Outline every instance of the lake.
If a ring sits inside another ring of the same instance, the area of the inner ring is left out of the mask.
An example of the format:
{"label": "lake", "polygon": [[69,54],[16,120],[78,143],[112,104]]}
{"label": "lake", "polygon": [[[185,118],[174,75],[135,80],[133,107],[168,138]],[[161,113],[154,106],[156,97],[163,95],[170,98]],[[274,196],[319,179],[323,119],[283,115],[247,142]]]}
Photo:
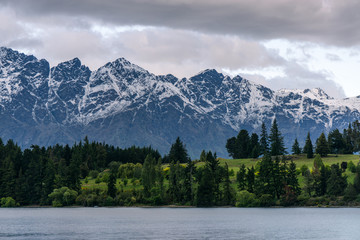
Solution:
{"label": "lake", "polygon": [[245,239],[249,240],[272,239],[337,239],[360,239],[360,209],[356,208],[224,208],[24,208],[6,209],[2,208],[0,212],[0,239]]}

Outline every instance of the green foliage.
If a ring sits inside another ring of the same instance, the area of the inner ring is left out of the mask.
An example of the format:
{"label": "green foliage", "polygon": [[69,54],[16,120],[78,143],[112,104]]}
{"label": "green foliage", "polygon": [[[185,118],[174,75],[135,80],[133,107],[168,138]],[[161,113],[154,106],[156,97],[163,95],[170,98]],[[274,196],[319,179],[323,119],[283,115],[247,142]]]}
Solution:
{"label": "green foliage", "polygon": [[116,180],[115,173],[111,173],[109,177],[109,180],[107,186],[107,192],[108,196],[112,197],[113,199],[116,195],[116,190],[117,192],[116,185]]}
{"label": "green foliage", "polygon": [[305,175],[308,170],[308,166],[304,164],[305,165],[302,165],[300,169],[302,176],[306,176]]}
{"label": "green foliage", "polygon": [[334,129],[336,130],[331,131],[328,136],[328,140],[331,153],[333,153],[337,154],[345,152],[346,144],[345,140],[342,135],[338,129]]}
{"label": "green foliage", "polygon": [[0,199],[0,206],[3,207],[9,208],[10,207],[17,207],[18,205],[15,200],[11,197],[4,197]]}
{"label": "green foliage", "polygon": [[286,153],[286,150],[284,146],[284,141],[280,131],[278,128],[277,121],[278,120],[274,119],[270,132],[269,138],[270,142],[270,154],[271,156],[275,156],[282,155]]}
{"label": "green foliage", "polygon": [[259,157],[261,149],[259,142],[259,138],[257,134],[253,132],[250,138],[248,131],[244,129],[241,129],[238,134],[236,138],[232,137],[227,140],[226,147],[230,157],[237,159],[241,158],[241,159],[250,157],[255,159]]}
{"label": "green foliage", "polygon": [[131,163],[127,163],[125,164],[121,164],[118,169],[118,176],[121,178],[134,178],[139,179],[141,176],[142,169],[142,165],[139,163],[135,164]]}
{"label": "green foliage", "polygon": [[275,204],[275,200],[272,194],[262,194],[259,199],[260,205],[260,206],[265,207],[269,207],[274,205]]}
{"label": "green foliage", "polygon": [[305,145],[303,149],[303,153],[305,153],[308,159],[309,158],[313,158],[313,147],[312,142],[310,136],[310,132],[308,132],[307,137],[305,143]]}
{"label": "green foliage", "polygon": [[301,154],[301,149],[298,142],[297,138],[295,138],[294,144],[292,146],[292,153],[297,155]]}
{"label": "green foliage", "polygon": [[260,146],[260,154],[266,155],[264,154],[269,151],[269,146],[268,139],[269,141],[268,137],[265,123],[263,122],[261,127],[260,144],[259,142]]}
{"label": "green foliage", "polygon": [[257,207],[260,205],[260,201],[255,197],[257,196],[253,193],[251,193],[246,190],[243,190],[238,193],[236,201],[236,207]]}
{"label": "green foliage", "polygon": [[205,167],[202,172],[202,174],[197,191],[196,200],[196,205],[200,207],[206,207],[213,206],[214,204],[214,182],[212,178],[212,175],[209,168]]}
{"label": "green foliage", "polygon": [[242,164],[238,172],[237,173],[236,178],[238,186],[238,188],[241,192],[241,190],[246,190],[247,186],[246,181],[246,168],[244,164]]}
{"label": "green foliage", "polygon": [[357,197],[358,194],[353,184],[349,183],[345,191],[344,198],[345,201],[354,201]]}
{"label": "green foliage", "polygon": [[59,189],[54,189],[54,191],[53,192],[49,194],[49,196],[53,201],[53,206],[59,207],[62,206],[69,206],[75,203],[75,199],[77,198],[78,194],[75,190],[72,190],[67,187],[63,187]]}
{"label": "green foliage", "polygon": [[321,154],[317,154],[314,159],[313,162],[313,169],[317,169],[318,170],[322,167],[324,166],[322,159],[320,155]]}
{"label": "green foliage", "polygon": [[235,192],[234,190],[231,186],[230,176],[229,175],[229,171],[227,163],[225,163],[225,167],[224,171],[225,175],[224,178],[223,195],[222,193],[223,199],[222,204],[225,205],[233,205],[235,201]]}
{"label": "green foliage", "polygon": [[348,169],[353,173],[357,172],[356,171],[356,167],[354,163],[352,162],[354,161],[349,161],[348,164]]}
{"label": "green foliage", "polygon": [[329,153],[329,146],[324,133],[321,133],[320,137],[317,139],[316,144],[316,152],[318,155],[319,153],[321,157],[326,157]]}
{"label": "green foliage", "polygon": [[141,174],[142,183],[144,187],[144,195],[147,197],[151,196],[150,195],[150,191],[155,184],[156,177],[155,166],[155,158],[152,157],[152,155],[148,155],[145,159],[144,164],[142,170],[142,176]]}
{"label": "green foliage", "polygon": [[174,144],[172,144],[168,157],[169,157],[169,162],[175,162],[184,163],[188,162],[189,157],[185,146],[178,136]]}
{"label": "green foliage", "polygon": [[342,176],[342,172],[339,166],[339,164],[335,164],[331,165],[331,172],[329,178],[327,182],[327,192],[331,195],[335,196],[339,196],[343,194],[347,186],[346,176]]}

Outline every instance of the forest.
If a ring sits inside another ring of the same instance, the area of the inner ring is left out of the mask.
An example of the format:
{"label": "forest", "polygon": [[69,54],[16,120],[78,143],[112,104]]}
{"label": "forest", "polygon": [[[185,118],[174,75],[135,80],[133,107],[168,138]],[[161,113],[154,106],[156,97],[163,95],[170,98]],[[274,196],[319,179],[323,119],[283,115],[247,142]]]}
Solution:
{"label": "forest", "polygon": [[89,141],[87,137],[82,141],[73,145],[43,147],[35,145],[23,150],[10,139],[5,144],[0,138],[0,207],[33,206],[50,206],[58,207],[75,205],[88,207],[97,206],[196,206],[200,207],[221,206],[254,207],[287,206],[360,206],[360,169],[358,156],[352,154],[360,150],[360,122],[354,122],[341,132],[337,128],[326,135],[322,133],[313,145],[310,132],[302,149],[295,137],[290,154],[285,147],[284,141],[275,118],[269,130],[263,123],[260,136],[243,129],[236,136],[229,138],[225,144],[231,159],[218,158],[216,153],[203,150],[198,160],[190,160],[185,145],[178,137],[166,155],[162,156],[157,150],[150,147],[132,147],[123,149],[103,143]]}

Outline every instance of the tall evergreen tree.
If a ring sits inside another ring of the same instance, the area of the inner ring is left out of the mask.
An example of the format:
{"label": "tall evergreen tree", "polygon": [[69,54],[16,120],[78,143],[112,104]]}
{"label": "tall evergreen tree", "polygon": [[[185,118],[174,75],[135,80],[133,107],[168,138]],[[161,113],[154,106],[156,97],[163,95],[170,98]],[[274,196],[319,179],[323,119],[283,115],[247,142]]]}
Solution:
{"label": "tall evergreen tree", "polygon": [[238,186],[238,188],[241,192],[241,190],[246,190],[246,185],[247,187],[246,180],[246,169],[244,164],[242,164],[238,172],[237,173],[236,178]]}
{"label": "tall evergreen tree", "polygon": [[250,168],[248,168],[246,177],[247,183],[247,188],[248,192],[252,193],[254,192],[255,184],[255,170],[253,166]]}
{"label": "tall evergreen tree", "polygon": [[187,162],[189,157],[185,146],[178,136],[174,144],[172,144],[169,154],[170,163],[172,160],[175,164],[177,162],[181,163],[185,163]]}
{"label": "tall evergreen tree", "polygon": [[142,183],[144,188],[143,190],[145,197],[150,197],[150,192],[152,188],[153,187],[154,187],[156,179],[155,164],[155,160],[151,154],[148,154],[146,158],[145,159],[142,169],[141,180],[142,178]]}
{"label": "tall evergreen tree", "polygon": [[259,137],[256,133],[252,133],[251,137],[250,138],[250,150],[249,154],[251,154],[248,156],[255,159],[258,158],[260,154],[260,150]]}
{"label": "tall evergreen tree", "polygon": [[303,151],[307,156],[307,158],[313,158],[313,147],[312,142],[310,136],[310,132],[308,132],[307,137],[305,143],[305,147],[304,145]]}
{"label": "tall evergreen tree", "polygon": [[284,145],[283,137],[282,137],[281,133],[278,128],[277,120],[275,119],[274,119],[270,132],[270,137],[269,135],[270,143],[270,152],[271,156],[275,156],[282,155],[286,153]]}
{"label": "tall evergreen tree", "polygon": [[301,149],[298,142],[297,138],[295,138],[294,144],[292,146],[292,153],[297,155],[301,154]]}
{"label": "tall evergreen tree", "polygon": [[237,158],[248,158],[250,153],[250,138],[247,130],[243,129],[239,131],[239,133],[236,140],[236,145],[238,149],[238,156],[235,157]]}
{"label": "tall evergreen tree", "polygon": [[342,176],[342,172],[339,166],[339,164],[335,164],[331,165],[331,170],[329,178],[327,182],[327,193],[333,196],[339,196],[343,194],[347,186],[347,178],[346,176]]}
{"label": "tall evergreen tree", "polygon": [[299,196],[301,192],[301,189],[298,180],[296,170],[296,164],[291,160],[289,167],[288,172],[286,179],[286,182],[287,184],[295,194],[295,196]]}
{"label": "tall evergreen tree", "polygon": [[260,154],[265,155],[265,153],[269,151],[268,135],[267,132],[266,126],[264,122],[263,122],[261,127],[260,144]]}
{"label": "tall evergreen tree", "polygon": [[336,130],[331,131],[328,136],[328,140],[331,153],[338,154],[343,153],[345,150],[345,141],[342,135],[338,129],[334,129]]}
{"label": "tall evergreen tree", "polygon": [[232,137],[228,139],[227,138],[226,148],[229,154],[229,156],[233,158],[233,159],[238,158],[239,154],[238,152],[237,141],[236,137]]}
{"label": "tall evergreen tree", "polygon": [[212,174],[209,168],[208,167],[204,167],[200,181],[198,187],[196,197],[196,205],[202,207],[214,206],[215,197],[214,194],[214,184]]}
{"label": "tall evergreen tree", "polygon": [[318,155],[319,153],[321,157],[325,157],[327,156],[329,152],[329,148],[328,143],[327,141],[324,133],[321,133],[321,134],[317,140],[316,143],[316,152]]}
{"label": "tall evergreen tree", "polygon": [[260,163],[260,167],[258,176],[256,179],[256,191],[257,195],[268,194],[272,195],[274,198],[275,194],[275,188],[273,178],[272,179],[273,173],[274,165],[270,155],[267,153],[262,159]]}
{"label": "tall evergreen tree", "polygon": [[225,175],[224,178],[223,195],[223,204],[226,205],[230,205],[234,204],[234,197],[235,199],[234,191],[231,186],[230,176],[229,175],[229,171],[227,163],[225,163],[225,167],[224,171]]}
{"label": "tall evergreen tree", "polygon": [[114,173],[112,171],[110,174],[109,180],[107,186],[107,194],[113,198],[115,198],[116,194],[116,177]]}
{"label": "tall evergreen tree", "polygon": [[193,162],[190,160],[189,160],[185,169],[184,176],[184,182],[183,186],[184,190],[183,189],[184,195],[184,202],[187,203],[187,202],[192,204],[193,200],[194,193],[193,188],[193,174],[196,168],[194,162]]}

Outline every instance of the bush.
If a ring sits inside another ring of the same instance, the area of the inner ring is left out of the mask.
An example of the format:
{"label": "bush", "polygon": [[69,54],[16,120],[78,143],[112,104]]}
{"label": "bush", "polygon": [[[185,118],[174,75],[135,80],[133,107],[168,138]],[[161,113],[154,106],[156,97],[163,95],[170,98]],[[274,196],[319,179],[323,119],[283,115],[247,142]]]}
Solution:
{"label": "bush", "polygon": [[48,195],[52,200],[53,198],[53,202],[52,202],[54,207],[67,206],[72,205],[77,197],[78,193],[74,190],[72,190],[67,187],[63,187],[59,189],[54,189],[52,193]]}
{"label": "bush", "polygon": [[103,206],[114,206],[114,200],[111,196],[107,196],[104,201]]}
{"label": "bush", "polygon": [[253,193],[248,192],[247,190],[242,190],[244,191],[240,191],[237,197],[236,207],[255,207],[259,206],[259,200],[257,199],[255,194]]}
{"label": "bush", "polygon": [[96,179],[98,176],[99,172],[96,170],[91,170],[89,173],[89,177],[93,178],[91,179]]}
{"label": "bush", "polygon": [[17,204],[15,200],[11,197],[4,197],[0,199],[0,203],[1,207],[15,207],[20,205],[18,204]]}
{"label": "bush", "polygon": [[261,195],[259,199],[260,201],[260,206],[265,207],[273,206],[275,204],[274,197],[272,195],[268,194],[264,194],[262,195]]}
{"label": "bush", "polygon": [[58,200],[53,200],[52,202],[52,206],[55,207],[62,207],[63,206],[61,202]]}
{"label": "bush", "polygon": [[351,161],[349,161],[348,164],[348,168],[352,173],[356,173],[356,168],[355,164]]}
{"label": "bush", "polygon": [[302,165],[300,169],[302,176],[306,176],[305,175],[308,169],[308,168],[305,164],[303,165]]}
{"label": "bush", "polygon": [[357,197],[357,193],[355,188],[353,184],[350,183],[345,190],[344,200],[348,201],[352,201],[356,199]]}

